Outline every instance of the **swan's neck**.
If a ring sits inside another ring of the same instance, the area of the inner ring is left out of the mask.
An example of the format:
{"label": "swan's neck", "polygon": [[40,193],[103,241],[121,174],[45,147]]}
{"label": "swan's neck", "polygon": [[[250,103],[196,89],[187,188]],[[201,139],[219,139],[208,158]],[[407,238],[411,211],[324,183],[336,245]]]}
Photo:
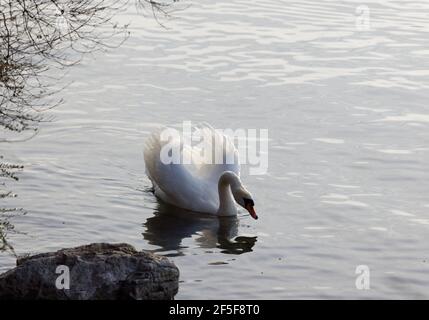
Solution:
{"label": "swan's neck", "polygon": [[231,216],[237,214],[237,208],[232,194],[231,189],[236,189],[241,185],[239,177],[234,173],[230,171],[225,171],[221,176],[218,183],[219,203],[218,216]]}

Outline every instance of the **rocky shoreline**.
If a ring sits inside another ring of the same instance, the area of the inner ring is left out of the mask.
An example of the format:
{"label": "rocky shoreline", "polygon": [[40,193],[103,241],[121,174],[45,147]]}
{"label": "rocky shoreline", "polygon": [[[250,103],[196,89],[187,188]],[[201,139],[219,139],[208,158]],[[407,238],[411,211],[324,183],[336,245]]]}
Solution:
{"label": "rocky shoreline", "polygon": [[62,249],[55,252],[44,253],[17,259],[17,267],[0,275],[0,299],[35,299],[58,300],[121,300],[125,299],[148,300],[172,300],[178,291],[179,270],[169,259],[144,251],[137,251],[133,246],[126,244],[93,243],[88,245],[71,248]]}

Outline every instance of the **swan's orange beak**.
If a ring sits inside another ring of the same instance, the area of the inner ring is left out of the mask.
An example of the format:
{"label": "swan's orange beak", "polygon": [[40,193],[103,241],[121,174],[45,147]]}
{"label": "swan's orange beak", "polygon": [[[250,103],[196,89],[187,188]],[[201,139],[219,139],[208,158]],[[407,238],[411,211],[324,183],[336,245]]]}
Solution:
{"label": "swan's orange beak", "polygon": [[246,209],[252,217],[253,218],[256,220],[258,219],[258,217],[255,211],[253,206],[251,204],[247,204],[245,208],[246,208]]}

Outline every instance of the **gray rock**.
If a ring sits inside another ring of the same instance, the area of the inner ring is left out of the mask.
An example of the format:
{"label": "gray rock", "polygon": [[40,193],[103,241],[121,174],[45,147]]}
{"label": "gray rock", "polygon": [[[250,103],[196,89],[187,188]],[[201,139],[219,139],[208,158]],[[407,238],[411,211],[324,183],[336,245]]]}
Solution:
{"label": "gray rock", "polygon": [[[56,252],[45,253],[23,258],[17,259],[17,267],[0,275],[0,299],[58,299],[62,300],[123,299],[141,299],[146,300],[173,299],[178,290],[179,269],[165,257],[161,257],[148,252],[139,252],[132,246],[128,244],[117,244],[95,243],[74,248],[62,249]],[[69,289],[61,289],[61,283],[66,286],[67,282],[63,278],[67,274],[62,270],[57,270],[57,266],[67,266],[69,271]],[[60,289],[56,288],[59,282]]]}

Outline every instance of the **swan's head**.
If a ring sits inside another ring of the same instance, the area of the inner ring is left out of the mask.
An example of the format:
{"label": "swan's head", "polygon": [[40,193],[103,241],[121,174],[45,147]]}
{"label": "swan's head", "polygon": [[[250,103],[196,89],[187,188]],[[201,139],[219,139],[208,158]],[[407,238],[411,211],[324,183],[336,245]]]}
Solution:
{"label": "swan's head", "polygon": [[242,187],[232,190],[232,191],[235,201],[241,206],[246,209],[249,213],[254,219],[258,219],[258,217],[254,209],[254,201],[252,197],[251,193]]}

